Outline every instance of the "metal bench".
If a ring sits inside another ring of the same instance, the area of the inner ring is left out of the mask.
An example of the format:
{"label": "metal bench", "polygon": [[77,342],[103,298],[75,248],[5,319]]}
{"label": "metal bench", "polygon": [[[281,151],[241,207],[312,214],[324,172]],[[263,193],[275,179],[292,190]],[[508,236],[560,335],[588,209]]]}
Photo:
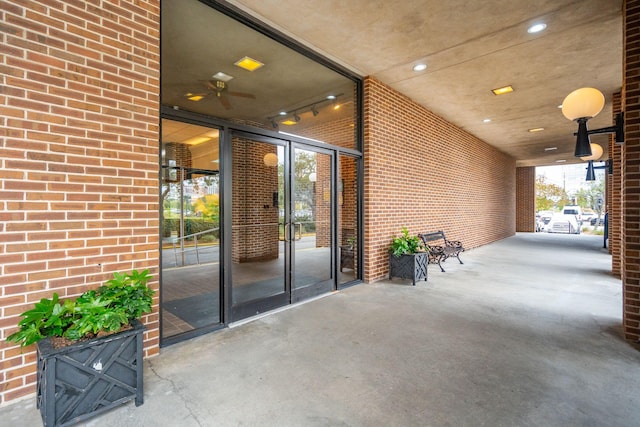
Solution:
{"label": "metal bench", "polygon": [[464,251],[461,241],[454,241],[446,239],[445,233],[440,230],[439,231],[420,234],[418,235],[429,250],[429,263],[438,265],[443,273],[445,271],[441,264],[443,262],[448,258],[453,257],[457,258],[461,265],[463,263],[459,257],[460,253]]}

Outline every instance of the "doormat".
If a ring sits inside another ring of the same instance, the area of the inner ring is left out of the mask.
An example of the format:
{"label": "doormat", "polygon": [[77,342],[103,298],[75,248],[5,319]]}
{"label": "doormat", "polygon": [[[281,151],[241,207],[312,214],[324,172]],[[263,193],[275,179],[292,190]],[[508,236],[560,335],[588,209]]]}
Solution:
{"label": "doormat", "polygon": [[[220,318],[220,310],[219,293],[216,291],[192,296],[165,302],[162,307],[194,328],[199,328],[211,325],[219,322]],[[234,296],[234,304],[242,303],[257,299],[264,298],[284,292],[284,286],[282,277],[276,278],[250,283],[244,285],[234,286],[233,290]],[[310,284],[317,282],[318,278],[310,276],[302,275],[298,277],[297,283]]]}
{"label": "doormat", "polygon": [[[233,300],[234,304],[237,304],[281,294],[285,291],[283,279],[282,277],[276,277],[270,279],[238,285],[234,285],[233,290]],[[322,279],[313,276],[305,275],[298,275],[296,278],[297,289],[317,283]]]}
{"label": "doormat", "polygon": [[208,293],[200,294],[184,298],[165,302],[162,307],[189,324],[194,328],[199,328],[220,322],[219,294],[217,291]]}

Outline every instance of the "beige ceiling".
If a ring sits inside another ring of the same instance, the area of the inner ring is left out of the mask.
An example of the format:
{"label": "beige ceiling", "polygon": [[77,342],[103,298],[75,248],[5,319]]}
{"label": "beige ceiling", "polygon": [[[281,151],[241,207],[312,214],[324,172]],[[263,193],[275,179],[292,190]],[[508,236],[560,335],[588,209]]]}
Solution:
{"label": "beige ceiling", "polygon": [[[621,0],[284,0],[232,0],[231,3],[265,23],[362,76],[373,76],[453,123],[516,158],[519,166],[556,164],[556,160],[577,161],[573,156],[575,124],[565,119],[558,106],[569,92],[584,86],[596,87],[605,94],[606,106],[602,113],[588,123],[591,129],[611,125],[611,95],[620,90],[622,78],[622,35]],[[533,35],[527,33],[527,28],[540,20],[547,24],[546,31]],[[515,92],[497,97],[489,90],[511,84]],[[425,61],[429,69],[419,73],[412,71],[412,65]],[[606,150],[607,135],[592,136],[592,142],[600,143]],[[543,132],[529,133],[527,129],[545,127]],[[553,151],[545,151],[545,147],[558,147]]]}

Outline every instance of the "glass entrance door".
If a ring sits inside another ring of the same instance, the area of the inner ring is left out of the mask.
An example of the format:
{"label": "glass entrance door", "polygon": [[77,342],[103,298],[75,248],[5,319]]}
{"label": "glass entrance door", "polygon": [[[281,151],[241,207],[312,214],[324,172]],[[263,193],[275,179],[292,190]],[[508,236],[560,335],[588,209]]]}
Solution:
{"label": "glass entrance door", "polygon": [[286,174],[286,141],[235,132],[231,135],[232,145],[232,226],[231,259],[232,263],[231,280],[231,320],[237,320],[288,304],[290,299],[287,279],[289,249],[285,242],[285,225],[286,199],[285,194],[288,189]]}
{"label": "glass entrance door", "polygon": [[333,190],[333,155],[329,152],[317,151],[306,147],[294,146],[292,158],[292,176],[293,188],[291,206],[293,213],[291,217],[291,241],[293,261],[292,282],[292,303],[332,290],[334,285],[332,255],[332,243]]}
{"label": "glass entrance door", "polygon": [[318,150],[303,146],[295,146],[289,141],[237,132],[231,134],[232,148],[232,260],[231,283],[231,322],[330,291],[335,288],[332,241],[333,196],[332,189],[334,172],[333,155],[330,151]]}

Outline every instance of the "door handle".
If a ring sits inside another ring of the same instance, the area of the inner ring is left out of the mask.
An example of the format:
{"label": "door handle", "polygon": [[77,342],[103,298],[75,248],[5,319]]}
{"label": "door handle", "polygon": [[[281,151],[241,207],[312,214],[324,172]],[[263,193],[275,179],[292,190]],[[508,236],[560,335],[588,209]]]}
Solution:
{"label": "door handle", "polygon": [[289,242],[290,241],[289,236],[289,228],[290,224],[288,222],[284,224],[284,240],[285,242]]}

